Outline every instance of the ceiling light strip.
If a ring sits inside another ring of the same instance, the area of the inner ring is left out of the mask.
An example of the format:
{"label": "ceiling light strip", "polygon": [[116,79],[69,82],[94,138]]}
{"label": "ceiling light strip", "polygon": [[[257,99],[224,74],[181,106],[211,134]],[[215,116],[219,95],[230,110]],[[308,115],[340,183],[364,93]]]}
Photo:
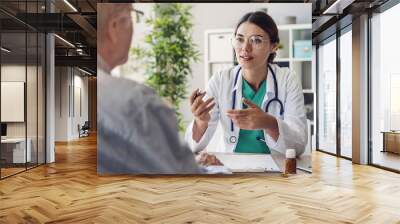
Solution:
{"label": "ceiling light strip", "polygon": [[2,47],[0,48],[2,52],[3,51],[7,53],[10,53],[12,51],[6,48]]}
{"label": "ceiling light strip", "polygon": [[69,0],[64,0],[65,4],[67,4],[74,12],[78,12],[78,10],[69,2],[67,1]]}
{"label": "ceiling light strip", "polygon": [[82,72],[91,76],[92,74],[87,71],[82,69],[78,67],[78,71],[79,70]]}
{"label": "ceiling light strip", "polygon": [[75,48],[75,45],[74,45],[65,39],[60,36],[56,34],[53,35],[65,43],[73,48]]}

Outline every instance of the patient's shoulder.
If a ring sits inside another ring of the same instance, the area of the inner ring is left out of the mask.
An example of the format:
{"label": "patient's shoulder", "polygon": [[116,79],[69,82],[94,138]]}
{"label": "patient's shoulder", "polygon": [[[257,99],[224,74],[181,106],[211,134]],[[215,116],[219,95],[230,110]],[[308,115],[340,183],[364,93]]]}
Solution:
{"label": "patient's shoulder", "polygon": [[102,77],[99,81],[98,91],[99,95],[99,102],[103,111],[118,113],[121,115],[126,115],[130,117],[134,116],[139,113],[150,113],[155,111],[148,111],[151,110],[168,110],[169,108],[165,102],[159,97],[153,89],[141,83],[139,83],[133,80],[118,77],[106,76],[107,77]]}

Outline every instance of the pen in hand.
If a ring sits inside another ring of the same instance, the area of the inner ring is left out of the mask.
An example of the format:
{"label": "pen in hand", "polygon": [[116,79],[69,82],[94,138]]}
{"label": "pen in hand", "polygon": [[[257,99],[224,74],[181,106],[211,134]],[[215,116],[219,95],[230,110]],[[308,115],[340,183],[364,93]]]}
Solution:
{"label": "pen in hand", "polygon": [[198,90],[197,88],[196,93],[193,99],[193,103],[195,101],[197,97],[205,94],[205,92],[202,92],[199,88]]}

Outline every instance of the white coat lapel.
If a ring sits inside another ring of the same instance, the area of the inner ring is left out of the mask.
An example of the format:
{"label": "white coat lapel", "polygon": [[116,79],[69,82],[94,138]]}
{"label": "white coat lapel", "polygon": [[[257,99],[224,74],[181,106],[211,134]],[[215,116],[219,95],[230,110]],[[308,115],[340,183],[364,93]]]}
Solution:
{"label": "white coat lapel", "polygon": [[[236,89],[235,104],[235,110],[243,109],[242,100],[242,83],[243,77],[242,79],[243,72],[242,68],[239,73],[236,85],[234,85],[231,91],[230,109],[232,109],[232,105],[233,95]],[[236,138],[236,142],[233,144],[235,145],[232,150],[236,147],[237,142],[239,135],[240,128],[234,124],[234,135]],[[234,80],[238,70],[240,68],[238,65],[237,69],[235,69],[233,70],[232,79],[232,84],[234,84]]]}

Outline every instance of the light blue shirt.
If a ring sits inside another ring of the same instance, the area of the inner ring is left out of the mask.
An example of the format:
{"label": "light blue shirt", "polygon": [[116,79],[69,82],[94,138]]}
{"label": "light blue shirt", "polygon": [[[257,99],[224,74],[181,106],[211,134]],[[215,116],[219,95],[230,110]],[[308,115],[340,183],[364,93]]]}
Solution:
{"label": "light blue shirt", "polygon": [[194,174],[202,172],[195,161],[194,155],[186,144],[182,142],[178,134],[177,121],[174,110],[165,105],[151,88],[127,79],[113,77],[101,69],[98,69],[98,117],[97,170],[99,174]]}

